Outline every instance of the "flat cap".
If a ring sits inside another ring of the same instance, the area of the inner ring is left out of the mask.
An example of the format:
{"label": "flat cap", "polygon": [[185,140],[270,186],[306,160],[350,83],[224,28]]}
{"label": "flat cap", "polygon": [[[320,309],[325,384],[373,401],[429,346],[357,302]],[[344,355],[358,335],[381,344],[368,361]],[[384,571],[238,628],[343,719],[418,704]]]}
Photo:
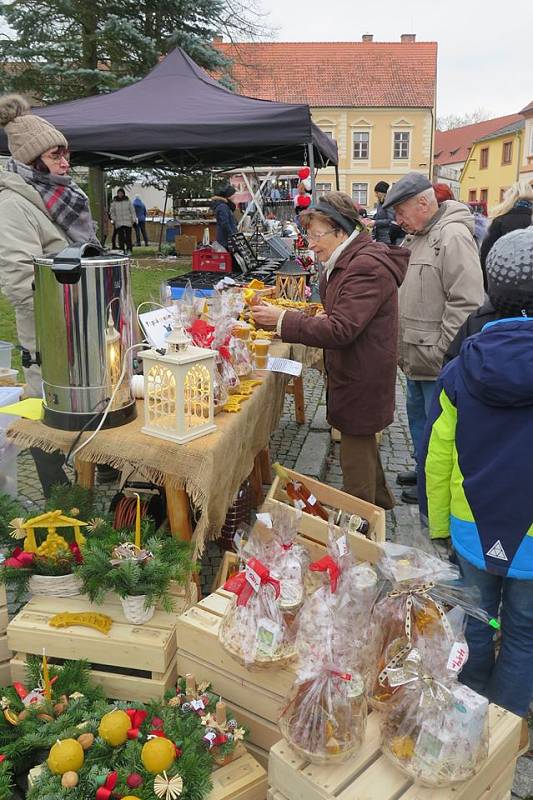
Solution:
{"label": "flat cap", "polygon": [[392,207],[432,187],[432,185],[428,178],[417,172],[410,172],[393,185],[389,191],[382,208]]}

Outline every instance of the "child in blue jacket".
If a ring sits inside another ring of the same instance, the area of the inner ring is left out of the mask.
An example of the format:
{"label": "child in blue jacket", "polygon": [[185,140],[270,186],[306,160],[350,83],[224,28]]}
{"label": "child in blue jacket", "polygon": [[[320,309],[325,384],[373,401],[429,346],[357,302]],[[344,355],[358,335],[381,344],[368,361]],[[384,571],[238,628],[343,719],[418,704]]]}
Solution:
{"label": "child in blue jacket", "polygon": [[450,537],[466,584],[479,587],[482,607],[493,617],[501,617],[502,635],[500,651],[496,659],[492,628],[470,617],[466,633],[471,655],[461,674],[462,681],[494,702],[524,717],[533,698],[533,226],[507,234],[495,243],[486,261],[490,297],[502,317],[487,324],[481,332],[465,339],[458,356],[441,371],[425,433],[425,453],[421,474],[421,512],[428,517],[431,538]]}

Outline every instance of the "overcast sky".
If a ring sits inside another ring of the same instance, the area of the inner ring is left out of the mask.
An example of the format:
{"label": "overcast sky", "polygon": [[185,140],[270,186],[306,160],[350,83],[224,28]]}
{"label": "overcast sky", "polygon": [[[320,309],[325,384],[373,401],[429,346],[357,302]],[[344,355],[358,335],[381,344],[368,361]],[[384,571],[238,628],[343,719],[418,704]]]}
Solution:
{"label": "overcast sky", "polygon": [[[362,0],[262,0],[262,8],[270,13],[271,24],[277,28],[277,41],[358,41],[363,33],[372,33],[376,41],[398,41],[401,33],[416,33],[418,41],[438,41],[438,115],[466,113],[481,107],[490,112],[490,116],[498,116],[517,112],[533,99],[533,71],[531,55],[532,44],[533,4],[530,0],[481,0],[477,3],[470,0]],[[290,71],[290,59],[286,64]]]}

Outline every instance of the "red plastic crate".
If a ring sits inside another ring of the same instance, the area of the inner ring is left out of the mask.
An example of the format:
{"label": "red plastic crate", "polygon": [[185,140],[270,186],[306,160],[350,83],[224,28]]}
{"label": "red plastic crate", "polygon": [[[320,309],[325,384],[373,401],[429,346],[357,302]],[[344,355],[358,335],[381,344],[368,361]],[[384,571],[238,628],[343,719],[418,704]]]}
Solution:
{"label": "red plastic crate", "polygon": [[193,271],[208,271],[226,273],[232,273],[232,256],[228,253],[215,252],[210,248],[201,248],[193,252],[192,257],[192,267]]}

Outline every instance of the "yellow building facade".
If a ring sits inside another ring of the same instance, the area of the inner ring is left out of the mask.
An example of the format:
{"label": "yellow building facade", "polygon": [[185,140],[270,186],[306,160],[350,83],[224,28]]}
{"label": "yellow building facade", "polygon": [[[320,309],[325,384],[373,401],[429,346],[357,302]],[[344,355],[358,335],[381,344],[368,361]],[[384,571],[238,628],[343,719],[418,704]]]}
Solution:
{"label": "yellow building facade", "polygon": [[486,202],[489,211],[500,202],[506,189],[519,179],[520,167],[522,160],[524,121],[522,120],[481,138],[473,143],[461,174],[460,183],[460,200],[467,202]]}
{"label": "yellow building facade", "polygon": [[[366,208],[371,208],[375,205],[374,186],[381,179],[392,185],[408,172],[416,171],[431,177],[433,125],[433,109],[379,108],[312,108],[312,117],[315,124],[336,140],[339,154],[339,175],[340,189],[351,195],[354,200]],[[333,167],[319,171],[317,178],[317,188],[320,193],[335,188],[335,172]]]}

